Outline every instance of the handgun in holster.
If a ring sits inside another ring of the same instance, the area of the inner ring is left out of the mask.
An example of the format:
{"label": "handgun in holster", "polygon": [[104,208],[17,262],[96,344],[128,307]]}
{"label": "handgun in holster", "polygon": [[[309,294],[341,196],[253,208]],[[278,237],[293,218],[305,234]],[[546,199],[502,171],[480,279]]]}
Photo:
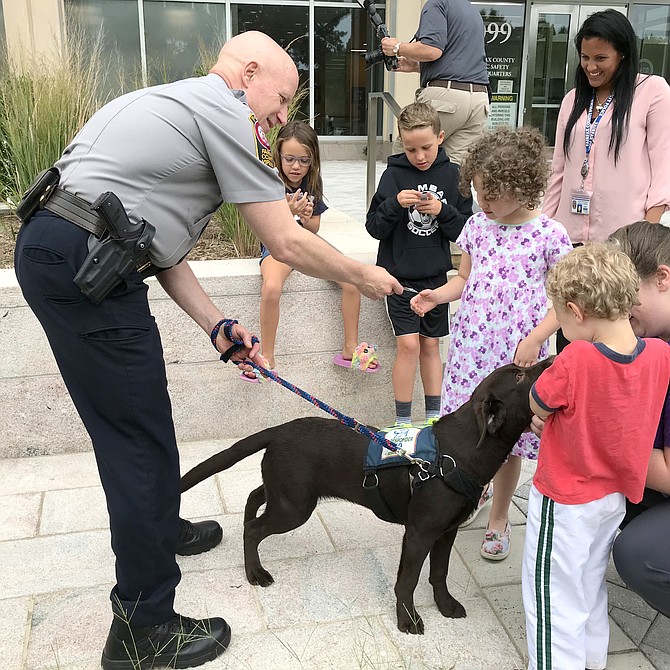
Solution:
{"label": "handgun in holster", "polygon": [[131,223],[119,198],[113,192],[105,192],[91,205],[91,209],[97,213],[106,226],[106,232],[94,244],[81,267],[74,278],[74,282],[91,302],[98,304],[134,270],[139,268],[140,264],[146,260],[148,250],[155,234],[155,227],[143,219],[138,225]]}

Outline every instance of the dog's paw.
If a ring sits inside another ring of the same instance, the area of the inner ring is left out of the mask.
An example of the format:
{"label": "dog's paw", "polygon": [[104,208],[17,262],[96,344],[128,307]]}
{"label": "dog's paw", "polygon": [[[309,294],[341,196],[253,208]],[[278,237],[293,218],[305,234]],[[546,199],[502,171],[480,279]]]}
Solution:
{"label": "dog's paw", "polygon": [[444,617],[451,618],[462,618],[466,617],[466,610],[454,597],[440,601],[435,600],[439,610]]}
{"label": "dog's paw", "polygon": [[247,570],[247,578],[250,584],[259,586],[264,587],[270,586],[274,581],[272,575],[260,566],[252,570]]}
{"label": "dog's paw", "polygon": [[400,615],[398,617],[398,629],[402,632],[423,635],[424,633],[424,624],[422,619],[415,610],[413,610],[411,616],[409,612],[405,611]]}

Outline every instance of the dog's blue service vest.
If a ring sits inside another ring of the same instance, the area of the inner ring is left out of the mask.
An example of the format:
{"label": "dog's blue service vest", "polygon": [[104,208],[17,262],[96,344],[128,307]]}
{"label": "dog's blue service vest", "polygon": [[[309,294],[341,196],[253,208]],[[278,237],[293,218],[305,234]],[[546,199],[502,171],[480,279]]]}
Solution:
{"label": "dog's blue service vest", "polygon": [[[431,428],[422,428],[411,426],[406,427],[395,427],[382,430],[376,434],[380,437],[385,438],[403,449],[406,453],[431,463],[435,463],[437,452],[434,435]],[[378,443],[370,440],[368,446],[365,462],[365,474],[383,468],[409,464],[408,460]]]}
{"label": "dog's blue service vest", "polygon": [[[401,448],[409,455],[424,462],[421,466],[411,463],[405,456],[399,455],[370,439],[365,456],[363,486],[367,503],[373,511],[380,519],[394,523],[406,523],[406,509],[399,511],[394,499],[400,495],[409,500],[412,489],[428,479],[438,477],[450,488],[467,498],[472,510],[476,506],[483,490],[459,467],[451,456],[441,453],[432,426],[422,428],[411,426],[407,427],[395,427],[379,431],[377,435],[389,440]],[[378,472],[395,466],[406,466],[408,474],[408,488],[404,491],[386,491],[380,484]]]}

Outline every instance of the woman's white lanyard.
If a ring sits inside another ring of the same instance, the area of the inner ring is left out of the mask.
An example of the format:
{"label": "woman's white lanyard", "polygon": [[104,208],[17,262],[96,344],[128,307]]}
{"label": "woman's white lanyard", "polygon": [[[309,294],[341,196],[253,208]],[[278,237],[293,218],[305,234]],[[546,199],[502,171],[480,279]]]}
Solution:
{"label": "woman's white lanyard", "polygon": [[592,122],[592,116],[595,99],[595,93],[590,103],[585,126],[585,149],[586,155],[580,171],[582,178],[581,188],[583,189],[585,180],[589,172],[589,157],[592,146],[594,142],[597,129],[599,123],[606,112],[614,97],[614,93],[612,90],[599,112],[597,117]]}

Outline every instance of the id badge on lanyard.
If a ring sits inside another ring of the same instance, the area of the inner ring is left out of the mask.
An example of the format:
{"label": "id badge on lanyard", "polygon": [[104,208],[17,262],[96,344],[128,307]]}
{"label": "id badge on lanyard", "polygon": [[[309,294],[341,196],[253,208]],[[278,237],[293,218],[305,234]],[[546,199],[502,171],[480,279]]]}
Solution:
{"label": "id badge on lanyard", "polygon": [[614,94],[612,90],[599,112],[598,115],[592,122],[593,106],[594,106],[595,94],[589,106],[585,128],[585,150],[586,156],[582,165],[580,172],[582,178],[580,189],[571,189],[571,213],[576,214],[588,215],[590,212],[590,201],[592,197],[592,191],[588,191],[584,189],[585,180],[589,173],[590,166],[589,162],[591,149],[594,142],[598,125],[606,112],[613,99]]}

